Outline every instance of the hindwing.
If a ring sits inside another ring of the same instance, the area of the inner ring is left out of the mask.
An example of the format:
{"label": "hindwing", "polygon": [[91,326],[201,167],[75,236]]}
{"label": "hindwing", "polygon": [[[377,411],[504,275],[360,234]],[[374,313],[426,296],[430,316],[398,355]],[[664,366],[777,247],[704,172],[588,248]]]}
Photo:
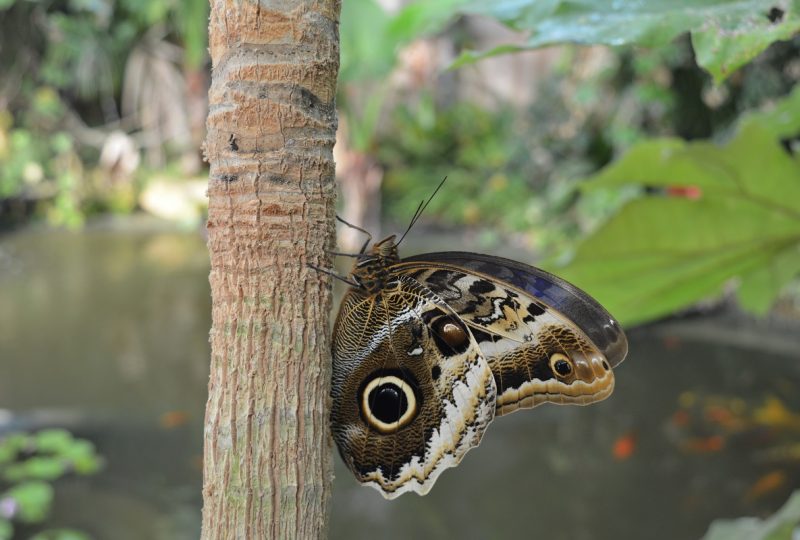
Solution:
{"label": "hindwing", "polygon": [[495,377],[471,331],[451,307],[428,288],[407,276],[395,275],[379,290],[370,294],[353,287],[342,301],[333,336],[332,431],[344,461],[361,482],[375,487],[388,499],[409,491],[426,494],[443,469],[457,465],[468,450],[478,445],[485,429],[494,417],[497,397]]}

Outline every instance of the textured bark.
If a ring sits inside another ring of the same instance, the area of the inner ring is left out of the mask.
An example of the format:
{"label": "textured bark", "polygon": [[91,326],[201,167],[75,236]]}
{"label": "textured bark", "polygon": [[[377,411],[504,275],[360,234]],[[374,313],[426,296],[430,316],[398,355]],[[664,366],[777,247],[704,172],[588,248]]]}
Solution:
{"label": "textured bark", "polygon": [[332,476],[330,439],[328,429],[330,368],[328,326],[331,298],[328,281],[306,267],[306,262],[327,266],[323,250],[333,246],[334,165],[332,155],[336,126],[334,97],[338,65],[339,0],[211,0],[210,47],[213,69],[207,128],[206,152],[210,165],[208,226],[213,310],[211,374],[205,424],[203,538],[314,538],[325,537]]}

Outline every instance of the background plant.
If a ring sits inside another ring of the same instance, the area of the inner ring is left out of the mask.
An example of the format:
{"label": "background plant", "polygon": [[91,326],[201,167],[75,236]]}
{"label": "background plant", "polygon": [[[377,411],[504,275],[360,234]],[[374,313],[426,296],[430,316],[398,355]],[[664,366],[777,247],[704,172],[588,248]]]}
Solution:
{"label": "background plant", "polygon": [[[12,539],[16,526],[29,527],[42,524],[48,519],[54,496],[54,483],[67,474],[88,475],[94,474],[102,468],[102,461],[91,442],[73,437],[69,432],[59,429],[48,429],[33,434],[23,433],[9,433],[0,438],[0,477],[5,489],[0,495],[0,539]],[[88,538],[85,534],[69,529],[51,529],[39,531],[31,540],[84,540]]]}
{"label": "background plant", "polygon": [[[207,3],[195,0],[130,2],[59,0],[38,2],[7,0],[0,2],[0,62],[5,68],[0,75],[0,200],[44,201],[44,214],[55,224],[78,225],[86,214],[105,211],[131,211],[135,206],[136,182],[132,182],[141,152],[151,166],[162,167],[170,159],[181,157],[195,172],[199,164],[199,145],[205,113],[205,80]],[[195,102],[201,101],[198,123]]]}

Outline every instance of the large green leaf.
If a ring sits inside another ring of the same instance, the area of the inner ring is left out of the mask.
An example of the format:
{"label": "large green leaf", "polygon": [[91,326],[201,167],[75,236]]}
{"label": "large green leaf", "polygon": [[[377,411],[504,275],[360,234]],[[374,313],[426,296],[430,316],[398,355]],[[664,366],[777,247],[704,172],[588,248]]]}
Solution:
{"label": "large green leaf", "polygon": [[375,0],[345,0],[342,4],[340,23],[340,66],[339,77],[340,83],[362,80],[371,80],[385,76],[392,68],[395,62],[397,43],[396,39],[389,35],[388,29],[391,17]]}
{"label": "large green leaf", "polygon": [[774,41],[790,38],[800,30],[800,0],[778,0],[771,2],[760,0],[639,0],[632,2],[613,0],[481,0],[462,9],[466,12],[484,14],[498,19],[514,28],[531,32],[524,45],[500,47],[489,51],[464,53],[454,65],[458,66],[480,58],[517,50],[523,50],[561,43],[658,46],[666,44],[683,32],[691,32],[698,63],[720,81],[754,57]]}
{"label": "large green leaf", "polygon": [[339,80],[345,83],[353,81],[374,80],[385,76],[395,65],[399,47],[424,34],[432,34],[441,30],[470,0],[438,0],[434,2],[423,0],[412,2],[396,13],[389,13],[375,0],[343,0],[340,21],[340,37],[341,55]]}
{"label": "large green leaf", "polygon": [[800,272],[800,160],[781,145],[781,137],[800,132],[800,89],[770,112],[745,117],[735,137],[725,145],[669,139],[651,140],[636,146],[586,184],[585,191],[640,186],[641,192],[598,230],[581,243],[569,265],[557,272],[595,295],[624,323],[641,322],[662,316],[719,293],[734,277],[741,280],[740,298],[744,306],[762,314],[785,285]]}
{"label": "large green leaf", "polygon": [[702,540],[790,540],[795,539],[800,531],[800,491],[794,493],[784,506],[772,516],[764,520],[757,518],[742,518],[731,520],[718,520],[713,522],[709,530]]}

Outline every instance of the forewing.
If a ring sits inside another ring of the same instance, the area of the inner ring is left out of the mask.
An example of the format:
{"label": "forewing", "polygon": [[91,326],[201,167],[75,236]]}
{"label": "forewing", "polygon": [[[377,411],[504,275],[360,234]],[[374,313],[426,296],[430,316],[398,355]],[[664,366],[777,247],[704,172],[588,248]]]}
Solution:
{"label": "forewing", "polygon": [[[352,289],[343,299],[333,336],[332,432],[343,459],[359,481],[377,488],[386,498],[393,498],[405,492],[427,493],[443,470],[458,464],[468,450],[478,445],[485,429],[495,415],[496,389],[492,372],[473,336],[450,308],[427,289],[411,279],[399,277],[376,295],[367,295]],[[464,332],[464,340],[457,339],[459,323]],[[449,329],[448,339],[442,339],[442,329]]]}
{"label": "forewing", "polygon": [[[538,269],[500,258],[492,268],[493,258],[475,254],[422,254],[393,267],[394,272],[413,278],[445,301],[467,324],[492,369],[498,390],[497,413],[504,414],[522,408],[529,408],[545,402],[587,404],[602,400],[613,391],[614,379],[605,350],[610,350],[618,364],[627,347],[624,335],[608,313],[593,299],[575,287]],[[602,333],[603,326],[618,333],[613,340],[607,339],[601,348],[589,336]],[[583,318],[581,325],[548,302],[552,302]],[[587,313],[595,313],[599,320],[594,321],[587,319]],[[482,272],[491,268],[492,273]]]}
{"label": "forewing", "polygon": [[598,302],[584,291],[559,277],[541,269],[504,258],[464,252],[438,252],[413,256],[403,260],[401,266],[436,264],[476,274],[511,286],[542,302],[542,304],[559,312],[581,330],[604,355],[613,368],[622,362],[627,354],[628,344],[624,332],[610,313]]}

